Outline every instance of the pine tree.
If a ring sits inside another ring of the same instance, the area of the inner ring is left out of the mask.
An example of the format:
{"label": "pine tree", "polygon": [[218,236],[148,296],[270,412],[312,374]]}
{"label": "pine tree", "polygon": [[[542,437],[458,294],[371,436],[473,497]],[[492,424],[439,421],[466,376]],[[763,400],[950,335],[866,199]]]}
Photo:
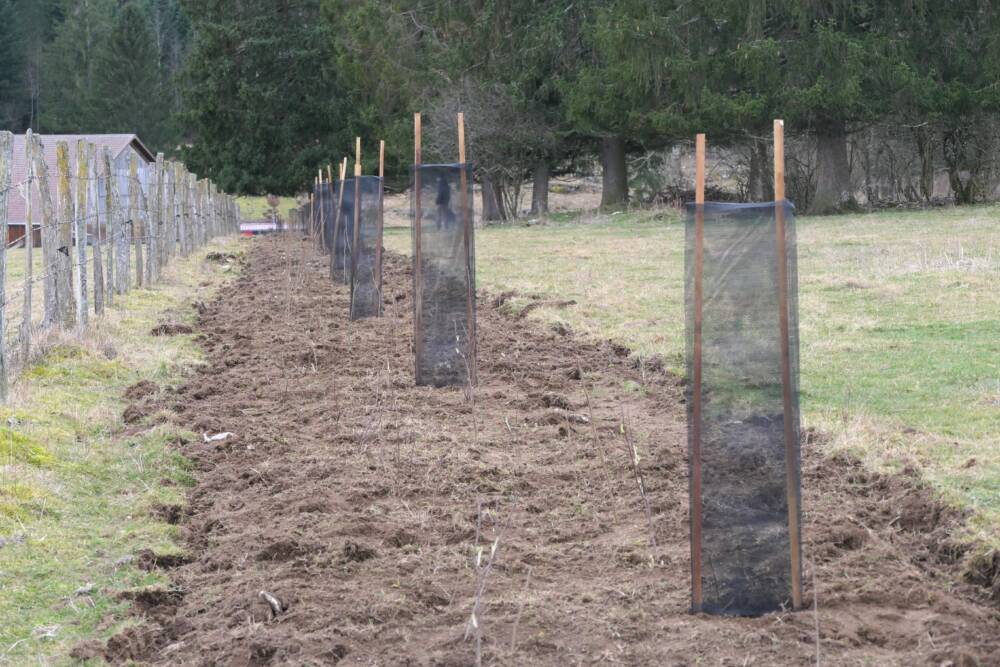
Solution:
{"label": "pine tree", "polygon": [[334,37],[319,16],[319,0],[183,0],[183,8],[191,20],[195,36],[184,70],[185,121],[192,142],[184,157],[194,172],[213,178],[227,192],[293,194],[310,182],[315,170],[344,153],[351,144],[346,130],[348,119],[355,117],[339,94],[332,49]]}
{"label": "pine tree", "polygon": [[172,139],[170,129],[170,105],[164,103],[159,55],[146,12],[136,2],[129,2],[121,8],[103,46],[98,50],[95,65],[92,105],[98,130],[106,132],[135,132],[154,150],[164,147]]}
{"label": "pine tree", "polygon": [[0,0],[0,129],[19,131],[18,125],[20,106],[23,102],[24,82],[24,64],[23,49],[15,20],[15,10],[12,0]]}
{"label": "pine tree", "polygon": [[105,125],[105,119],[99,113],[96,96],[96,72],[99,54],[105,49],[114,17],[116,0],[78,0],[65,6],[65,18],[56,26],[52,39],[44,49],[43,68],[46,84],[43,90],[41,110],[43,124],[47,131],[57,133],[94,132]]}

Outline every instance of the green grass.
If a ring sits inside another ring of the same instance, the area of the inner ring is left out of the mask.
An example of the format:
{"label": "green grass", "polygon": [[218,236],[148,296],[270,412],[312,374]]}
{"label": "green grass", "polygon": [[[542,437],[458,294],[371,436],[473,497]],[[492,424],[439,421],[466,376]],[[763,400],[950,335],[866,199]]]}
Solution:
{"label": "green grass", "polygon": [[[263,196],[249,196],[245,197],[237,197],[236,201],[240,207],[241,217],[245,220],[258,220],[267,218],[271,209],[267,203],[267,198]],[[281,197],[278,207],[279,213],[283,219],[287,220],[289,216],[288,212],[297,206],[294,197]]]}
{"label": "green grass", "polygon": [[128,402],[121,396],[127,387],[143,378],[163,385],[176,384],[201,359],[191,336],[154,337],[148,332],[158,321],[191,319],[193,311],[186,303],[194,295],[204,298],[203,283],[219,284],[223,268],[203,261],[203,251],[172,266],[163,284],[118,298],[115,306],[82,337],[51,335],[35,343],[45,353],[26,369],[13,388],[11,401],[0,409],[0,536],[9,541],[0,551],[0,662],[47,664],[68,662],[68,653],[79,639],[110,636],[128,622],[128,604],[117,598],[117,592],[166,580],[159,574],[139,571],[133,557],[141,547],[168,554],[178,552],[176,528],[153,517],[154,505],[180,503],[192,479],[186,461],[171,447],[174,440],[193,436],[168,425],[146,424],[126,435],[121,415]]}
{"label": "green grass", "polygon": [[[797,220],[800,288],[801,398],[805,423],[834,436],[833,450],[848,449],[879,470],[914,466],[949,499],[978,512],[970,527],[983,539],[1000,545],[1000,274],[1000,207],[974,207],[915,212],[808,218]],[[496,291],[515,289],[523,296],[512,301],[512,308],[524,307],[534,295],[577,300],[577,306],[536,309],[531,316],[568,325],[585,336],[620,340],[641,355],[661,355],[671,369],[682,373],[684,360],[684,321],[683,298],[684,230],[680,213],[644,211],[610,216],[563,216],[544,225],[491,227],[476,231],[478,285]],[[387,246],[399,252],[409,252],[409,230],[387,230]]]}

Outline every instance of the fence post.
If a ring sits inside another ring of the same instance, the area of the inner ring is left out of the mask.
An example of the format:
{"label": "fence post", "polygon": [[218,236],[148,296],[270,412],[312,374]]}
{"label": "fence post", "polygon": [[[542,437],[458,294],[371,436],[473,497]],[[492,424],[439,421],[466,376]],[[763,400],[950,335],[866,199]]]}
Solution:
{"label": "fence post", "polygon": [[176,170],[177,177],[175,186],[178,193],[179,214],[178,219],[178,240],[180,256],[185,257],[188,255],[189,249],[187,245],[188,229],[190,222],[190,217],[189,204],[190,194],[188,184],[188,175],[186,170],[181,163],[177,163]]}
{"label": "fence post", "polygon": [[197,175],[189,172],[187,175],[187,182],[186,187],[189,198],[189,223],[187,227],[187,239],[186,243],[189,253],[196,249],[196,230],[198,226],[198,212],[197,191],[196,187],[197,179]]}
{"label": "fence post", "polygon": [[119,192],[119,197],[127,197],[127,215],[123,213],[123,222],[118,240],[116,253],[118,262],[119,294],[124,294],[131,289],[132,260],[131,255],[132,236],[135,232],[135,222],[138,216],[137,209],[137,201],[138,197],[136,183],[137,177],[134,169],[136,165],[134,153],[130,158],[128,168],[124,177],[126,189],[124,193]]}
{"label": "fence post", "polygon": [[113,167],[109,147],[104,147],[103,152],[103,160],[105,179],[105,188],[106,220],[105,226],[107,251],[107,278],[105,287],[106,299],[106,305],[112,305],[116,286],[116,240],[120,223],[120,212],[118,208],[118,175]]}
{"label": "fence post", "polygon": [[130,159],[130,180],[134,185],[136,194],[134,206],[135,214],[132,218],[131,228],[135,254],[135,287],[142,287],[144,283],[144,268],[143,247],[146,231],[144,221],[144,212],[146,200],[139,177],[138,158],[136,154],[132,153]]}
{"label": "fence post", "polygon": [[172,163],[165,161],[161,170],[162,188],[160,237],[157,244],[158,256],[158,274],[161,279],[168,260],[169,245],[172,213]]}
{"label": "fence post", "polygon": [[88,151],[87,142],[80,138],[77,142],[76,153],[77,166],[76,173],[76,196],[75,227],[74,231],[76,260],[74,264],[74,292],[76,304],[76,320],[81,328],[86,326],[88,318],[87,289],[87,229],[89,192],[88,165]]}
{"label": "fence post", "polygon": [[8,365],[6,337],[6,284],[8,224],[7,207],[12,178],[14,138],[11,132],[0,132],[0,237],[2,241],[0,245],[0,401],[6,401],[8,394]]}
{"label": "fence post", "polygon": [[58,319],[62,327],[70,329],[76,325],[75,300],[73,296],[73,286],[72,267],[74,208],[71,186],[71,178],[68,143],[60,140],[57,144],[56,154],[58,174],[58,187],[57,191],[58,205],[58,244],[54,258],[54,264],[56,268],[56,306]]}
{"label": "fence post", "polygon": [[27,365],[30,356],[32,328],[33,288],[33,251],[34,247],[33,228],[32,189],[35,179],[34,155],[36,151],[37,139],[29,128],[25,136],[26,184],[24,193],[26,210],[25,231],[25,288],[19,339],[22,365]]}
{"label": "fence post", "polygon": [[146,269],[146,286],[151,286],[158,277],[158,246],[160,231],[162,196],[162,179],[163,157],[162,153],[158,153],[152,168],[152,175],[148,185],[149,193],[147,200],[149,212],[148,219]]}
{"label": "fence post", "polygon": [[44,158],[44,148],[36,136],[36,143],[34,151],[34,172],[37,179],[42,214],[41,233],[43,264],[43,287],[44,305],[43,328],[50,327],[57,320],[56,292],[56,274],[52,269],[57,246],[57,225],[54,206],[49,185],[48,166]]}
{"label": "fence post", "polygon": [[98,167],[99,158],[96,145],[91,144],[88,161],[90,173],[93,185],[92,194],[93,203],[91,207],[94,213],[93,255],[94,267],[94,314],[101,315],[104,311],[104,301],[105,297],[102,238],[101,221],[103,220],[106,231],[108,211],[101,215],[101,180]]}
{"label": "fence post", "polygon": [[165,226],[166,189],[167,175],[165,157],[163,153],[157,153],[156,160],[157,186],[155,201],[155,225],[153,234],[151,250],[151,262],[154,266],[152,278],[158,282],[161,278],[164,265],[162,250],[165,242],[164,230]]}

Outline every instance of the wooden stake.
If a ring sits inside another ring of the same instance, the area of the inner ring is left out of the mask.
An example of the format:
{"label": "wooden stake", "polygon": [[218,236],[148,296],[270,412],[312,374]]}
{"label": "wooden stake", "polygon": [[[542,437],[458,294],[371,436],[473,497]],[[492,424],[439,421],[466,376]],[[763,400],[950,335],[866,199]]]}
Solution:
{"label": "wooden stake", "polygon": [[8,362],[6,336],[6,289],[8,226],[7,210],[14,163],[14,137],[11,132],[0,132],[0,237],[2,241],[0,245],[0,336],[0,400],[6,402],[8,394]]}
{"label": "wooden stake", "polygon": [[20,329],[21,363],[26,365],[30,357],[31,340],[33,328],[32,321],[33,295],[33,256],[34,246],[33,229],[32,190],[34,186],[35,174],[35,160],[37,139],[29,128],[25,136],[25,157],[27,165],[27,183],[25,199],[26,211],[25,261],[24,284],[24,297]]}
{"label": "wooden stake", "polygon": [[383,261],[382,251],[384,231],[384,170],[385,140],[380,140],[378,175],[379,180],[378,209],[375,250],[375,274],[377,282],[377,292],[378,306],[376,316],[381,317],[383,309],[382,302],[383,280],[382,281]]}
{"label": "wooden stake", "polygon": [[348,158],[344,157],[339,165],[339,180],[338,197],[336,209],[334,213],[334,229],[332,242],[330,266],[330,276],[331,280],[336,280],[336,272],[337,240],[341,230],[341,221],[342,207]]}
{"label": "wooden stake", "polygon": [[91,144],[91,153],[90,172],[93,184],[92,196],[93,202],[92,209],[94,213],[94,233],[93,250],[94,272],[94,311],[97,316],[103,314],[105,302],[104,282],[102,224],[107,225],[107,210],[102,217],[100,210],[101,206],[100,195],[100,180],[98,164],[100,160],[96,146]]}
{"label": "wooden stake", "polygon": [[414,217],[413,224],[414,297],[414,318],[415,382],[418,386],[422,383],[421,368],[421,362],[423,355],[423,329],[421,255],[421,186],[420,171],[422,160],[422,136],[421,117],[420,113],[414,113],[414,153],[413,186]]}
{"label": "wooden stake", "polygon": [[136,256],[135,261],[135,285],[141,288],[144,284],[144,273],[143,244],[146,231],[140,207],[142,195],[142,189],[138,174],[138,159],[136,155],[132,154],[130,166],[130,178],[134,183],[136,200],[133,207],[134,214],[132,218],[132,237]]}
{"label": "wooden stake", "polygon": [[787,477],[787,496],[791,567],[792,605],[795,610],[802,606],[800,509],[799,501],[798,446],[793,420],[790,348],[790,330],[788,305],[787,251],[785,221],[785,180],[783,120],[774,120],[774,161],[776,238],[777,244],[777,269],[781,366],[783,390],[785,456]]}
{"label": "wooden stake", "polygon": [[693,612],[701,612],[703,603],[702,578],[702,479],[701,456],[702,418],[702,351],[704,216],[706,134],[698,134],[696,138],[695,240],[694,258],[693,335],[691,452],[691,481],[690,519],[691,531],[692,607]]}
{"label": "wooden stake", "polygon": [[354,220],[352,232],[349,279],[350,283],[350,298],[349,315],[350,319],[354,320],[354,297],[356,289],[356,277],[360,238],[361,204],[361,177],[362,173],[361,158],[361,140],[359,136],[356,140],[356,157],[354,173],[354,204],[353,208]]}
{"label": "wooden stake", "polygon": [[73,234],[75,241],[74,251],[75,255],[74,267],[74,292],[76,307],[76,321],[81,328],[86,325],[89,314],[87,300],[87,259],[86,255],[87,243],[87,220],[89,187],[88,168],[88,148],[86,140],[78,139],[76,149],[77,168],[76,173],[76,194],[74,227]]}
{"label": "wooden stake", "polygon": [[468,174],[466,162],[465,127],[463,112],[458,112],[457,117],[460,172],[460,201],[462,209],[464,244],[467,284],[467,341],[466,360],[469,382],[474,386],[477,382],[477,367],[475,313],[475,292],[473,270],[474,264],[472,238],[472,218],[468,193]]}
{"label": "wooden stake", "polygon": [[72,195],[69,150],[68,142],[60,141],[56,146],[58,177],[57,195],[58,207],[58,244],[54,255],[56,274],[56,310],[58,324],[69,331],[76,325],[76,309],[73,291],[73,240],[74,204]]}

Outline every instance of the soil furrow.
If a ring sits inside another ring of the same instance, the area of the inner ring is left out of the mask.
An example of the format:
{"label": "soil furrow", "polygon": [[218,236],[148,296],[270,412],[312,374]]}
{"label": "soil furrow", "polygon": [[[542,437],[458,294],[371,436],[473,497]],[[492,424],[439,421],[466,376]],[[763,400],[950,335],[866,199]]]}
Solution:
{"label": "soil furrow", "polygon": [[[252,241],[243,273],[202,311],[198,326],[209,363],[163,405],[178,422],[200,433],[234,432],[226,441],[185,443],[181,451],[195,462],[197,482],[180,522],[191,558],[171,571],[178,591],[138,606],[146,621],[111,640],[109,657],[167,664],[473,665],[476,641],[464,639],[478,584],[483,664],[766,665],[814,664],[818,652],[813,582],[818,590],[818,641],[824,665],[1000,665],[1000,620],[981,590],[957,583],[961,549],[947,540],[963,518],[934,505],[914,480],[869,475],[852,462],[826,459],[815,434],[803,446],[803,497],[808,611],[750,619],[689,615],[686,434],[681,384],[666,372],[637,368],[618,346],[584,341],[507,314],[484,295],[479,302],[479,385],[474,392],[413,386],[411,278],[407,259],[389,255],[385,269],[385,317],[349,323],[347,287],[329,284],[326,261],[301,238],[277,237]],[[649,547],[649,529],[622,433],[623,418],[637,445],[652,509],[657,547]],[[477,552],[487,561],[494,541],[498,546],[488,578],[476,578]],[[261,591],[276,597],[283,610],[276,616]]]}

